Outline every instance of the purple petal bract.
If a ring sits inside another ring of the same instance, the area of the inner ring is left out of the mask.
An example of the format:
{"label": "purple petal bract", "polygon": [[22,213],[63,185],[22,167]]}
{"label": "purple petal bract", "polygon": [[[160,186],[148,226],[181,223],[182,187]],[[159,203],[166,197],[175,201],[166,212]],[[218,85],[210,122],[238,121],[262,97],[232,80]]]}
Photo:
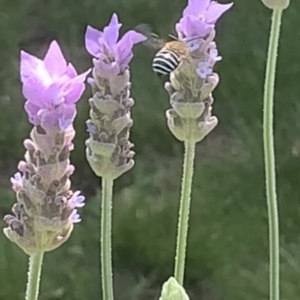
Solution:
{"label": "purple petal bract", "polygon": [[133,30],[128,31],[120,40],[119,37],[119,31],[122,25],[118,20],[117,14],[113,14],[111,19],[109,25],[104,28],[102,32],[89,26],[87,28],[85,35],[85,45],[88,52],[95,57],[94,62],[95,67],[99,75],[106,78],[112,77],[124,72],[127,68],[133,56],[132,50],[133,46],[147,39],[145,36]]}
{"label": "purple petal bract", "polygon": [[[35,125],[41,125],[49,128],[54,127],[63,130],[67,124],[71,125],[75,115],[74,111],[74,105],[81,97],[85,87],[84,82],[90,70],[78,75],[73,65],[69,63],[67,63],[57,42],[52,41],[46,54],[43,60],[39,59],[28,53],[21,51],[20,73],[23,86],[23,94],[26,99],[25,109],[29,117],[29,121]],[[61,110],[60,105],[72,105],[72,118],[69,113],[65,118],[62,114],[62,110],[68,112],[67,109]]]}
{"label": "purple petal bract", "polygon": [[223,13],[230,9],[233,3],[225,4],[220,4],[215,1],[207,0],[189,0],[187,6],[183,12],[182,17],[176,25],[176,30],[179,36],[188,39],[195,37],[205,37],[214,29],[214,25]]}

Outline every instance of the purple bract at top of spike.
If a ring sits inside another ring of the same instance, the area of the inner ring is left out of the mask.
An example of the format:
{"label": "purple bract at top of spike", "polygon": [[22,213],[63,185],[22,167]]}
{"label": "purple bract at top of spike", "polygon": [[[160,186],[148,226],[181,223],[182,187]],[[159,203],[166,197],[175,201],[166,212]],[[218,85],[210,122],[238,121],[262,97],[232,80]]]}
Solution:
{"label": "purple bract at top of spike", "polygon": [[76,114],[76,109],[75,104],[80,98],[85,88],[84,82],[90,70],[78,75],[74,67],[71,63],[67,63],[57,42],[52,40],[44,59],[40,59],[24,51],[21,51],[20,73],[23,86],[23,94],[26,99],[25,109],[29,117],[29,121],[35,125],[39,125],[45,129],[58,129],[63,130],[71,125]]}
{"label": "purple bract at top of spike", "polygon": [[102,77],[107,78],[118,75],[123,72],[128,68],[130,62],[133,57],[132,49],[134,45],[139,43],[147,39],[145,36],[133,30],[126,32],[119,40],[119,31],[122,25],[118,20],[117,14],[113,14],[109,24],[101,31],[100,31],[88,25],[85,36],[85,43],[87,51],[93,56],[95,57],[94,64],[98,72]]}
{"label": "purple bract at top of spike", "polygon": [[225,4],[220,4],[215,1],[207,0],[188,0],[188,4],[183,12],[182,17],[176,25],[176,30],[178,34],[179,38],[183,38],[204,37],[208,35],[214,28],[215,24],[222,14],[232,7],[233,3]]}

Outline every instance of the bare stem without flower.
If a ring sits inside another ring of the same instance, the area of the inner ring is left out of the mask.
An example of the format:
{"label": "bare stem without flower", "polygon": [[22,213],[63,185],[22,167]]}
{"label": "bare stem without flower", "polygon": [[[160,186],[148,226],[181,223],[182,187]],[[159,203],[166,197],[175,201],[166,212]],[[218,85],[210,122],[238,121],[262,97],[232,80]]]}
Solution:
{"label": "bare stem without flower", "polygon": [[113,300],[113,280],[112,265],[111,244],[112,210],[113,183],[113,180],[108,178],[102,178],[102,196],[101,219],[101,237],[100,241],[101,245],[101,260],[102,282],[103,300]]}
{"label": "bare stem without flower", "polygon": [[281,21],[282,10],[273,10],[272,20],[269,45],[265,79],[264,96],[264,103],[263,126],[264,149],[265,169],[266,191],[268,208],[269,228],[270,265],[270,300],[280,300],[280,273],[279,242],[279,226],[277,200],[276,189],[275,158],[273,124],[274,88],[275,84],[276,64]]}
{"label": "bare stem without flower", "polygon": [[180,204],[178,225],[177,240],[176,248],[175,265],[174,275],[179,284],[183,285],[185,267],[187,238],[188,234],[188,227],[190,208],[193,171],[195,152],[195,142],[187,140],[184,144],[185,146],[185,152],[183,168],[183,173]]}

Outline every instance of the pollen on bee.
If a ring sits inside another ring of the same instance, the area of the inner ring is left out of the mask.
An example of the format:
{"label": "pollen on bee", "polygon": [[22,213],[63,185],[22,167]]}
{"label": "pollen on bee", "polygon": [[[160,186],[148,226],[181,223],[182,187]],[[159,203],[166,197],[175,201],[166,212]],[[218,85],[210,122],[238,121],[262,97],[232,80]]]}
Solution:
{"label": "pollen on bee", "polygon": [[188,46],[183,43],[184,42],[178,41],[167,42],[164,48],[165,49],[171,51],[175,53],[181,58],[183,58],[187,56],[189,52]]}

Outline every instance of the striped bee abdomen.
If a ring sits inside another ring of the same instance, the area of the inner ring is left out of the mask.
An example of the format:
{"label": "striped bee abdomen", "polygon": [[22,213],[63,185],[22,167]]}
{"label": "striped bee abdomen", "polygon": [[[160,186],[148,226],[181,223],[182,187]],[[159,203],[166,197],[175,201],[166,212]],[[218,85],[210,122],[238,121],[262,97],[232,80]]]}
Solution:
{"label": "striped bee abdomen", "polygon": [[153,60],[152,67],[154,72],[160,75],[165,75],[169,74],[177,68],[180,62],[179,56],[172,51],[166,50],[162,50],[164,51],[159,51],[156,55]]}

